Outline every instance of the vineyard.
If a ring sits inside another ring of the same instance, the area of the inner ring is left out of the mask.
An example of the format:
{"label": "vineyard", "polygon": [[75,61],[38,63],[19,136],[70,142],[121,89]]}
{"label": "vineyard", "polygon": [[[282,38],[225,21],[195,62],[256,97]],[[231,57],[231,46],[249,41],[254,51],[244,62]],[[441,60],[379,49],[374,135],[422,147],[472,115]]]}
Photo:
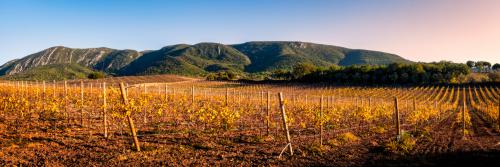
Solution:
{"label": "vineyard", "polygon": [[435,158],[453,163],[454,158],[445,158],[450,154],[460,153],[473,160],[480,159],[485,160],[483,152],[491,158],[499,158],[500,144],[499,126],[500,92],[498,85],[488,86],[428,86],[406,87],[346,87],[315,84],[310,85],[292,84],[253,84],[233,82],[214,82],[176,78],[168,83],[168,78],[148,82],[148,78],[142,80],[114,80],[51,82],[6,81],[0,83],[0,165],[26,165],[30,166],[51,165],[83,166],[98,165],[177,165],[186,166],[209,165],[240,165],[245,166],[266,165],[283,165],[368,166],[405,160],[416,161],[407,157],[420,157],[419,164],[436,165]]}

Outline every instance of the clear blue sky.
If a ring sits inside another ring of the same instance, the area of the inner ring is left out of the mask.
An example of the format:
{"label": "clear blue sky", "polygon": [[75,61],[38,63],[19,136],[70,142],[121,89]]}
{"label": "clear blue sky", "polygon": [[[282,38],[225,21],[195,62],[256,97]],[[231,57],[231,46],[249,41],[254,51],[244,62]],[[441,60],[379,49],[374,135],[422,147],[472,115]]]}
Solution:
{"label": "clear blue sky", "polygon": [[[424,61],[450,60],[460,62],[470,59],[477,59],[500,63],[500,11],[500,2],[493,0],[480,0],[476,1],[456,0],[245,0],[77,0],[0,0],[0,64],[54,46],[65,46],[77,48],[102,47],[143,50],[158,49],[164,46],[180,43],[194,44],[200,42],[215,42],[229,44],[251,41],[286,40],[314,42],[349,47],[384,51],[398,54],[411,60]],[[471,53],[481,53],[472,57]]]}

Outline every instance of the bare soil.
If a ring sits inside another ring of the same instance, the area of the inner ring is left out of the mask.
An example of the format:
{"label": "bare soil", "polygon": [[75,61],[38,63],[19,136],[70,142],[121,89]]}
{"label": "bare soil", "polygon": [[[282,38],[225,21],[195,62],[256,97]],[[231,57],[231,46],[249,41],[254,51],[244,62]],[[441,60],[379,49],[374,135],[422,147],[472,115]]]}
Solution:
{"label": "bare soil", "polygon": [[[317,143],[317,138],[296,139],[293,145],[295,155],[289,156],[286,152],[281,159],[277,158],[285,145],[285,139],[280,135],[265,136],[262,131],[213,131],[179,128],[173,123],[164,123],[161,130],[142,129],[139,131],[142,151],[137,153],[131,145],[131,137],[126,133],[126,129],[113,132],[111,137],[107,139],[103,138],[103,134],[98,132],[99,123],[92,124],[96,128],[81,128],[75,119],[46,119],[37,115],[33,115],[22,121],[16,121],[15,116],[3,114],[0,118],[0,166],[156,166],[449,166],[453,165],[482,166],[497,166],[500,158],[500,136],[484,120],[470,111],[472,121],[471,134],[462,137],[461,125],[456,124],[455,120],[459,112],[455,112],[433,124],[421,126],[430,128],[427,134],[416,136],[416,147],[407,153],[386,151],[385,142],[392,140],[393,135],[389,133],[377,135],[362,132],[358,133],[360,140],[344,144],[331,145],[327,144],[322,147],[310,143]],[[151,122],[147,127],[152,127],[159,124]]]}

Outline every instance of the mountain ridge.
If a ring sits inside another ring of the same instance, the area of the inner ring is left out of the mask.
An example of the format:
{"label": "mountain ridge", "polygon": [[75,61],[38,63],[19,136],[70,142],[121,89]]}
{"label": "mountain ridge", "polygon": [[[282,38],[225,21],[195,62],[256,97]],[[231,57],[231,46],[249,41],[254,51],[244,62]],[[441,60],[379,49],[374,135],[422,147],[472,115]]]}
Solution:
{"label": "mountain ridge", "polygon": [[18,59],[12,60],[0,66],[0,75],[10,75],[30,70],[42,66],[58,64],[77,64],[95,70],[117,75],[140,75],[163,74],[198,75],[225,70],[231,70],[246,73],[254,73],[270,71],[281,69],[289,69],[299,63],[310,63],[318,66],[370,64],[377,65],[395,63],[410,63],[412,62],[397,55],[383,52],[359,49],[351,49],[338,46],[296,41],[251,41],[239,44],[225,44],[210,42],[205,42],[194,44],[179,44],[166,46],[156,50],[139,51],[128,49],[121,50],[104,47],[92,48],[72,48],[61,46],[54,46]]}
{"label": "mountain ridge", "polygon": [[87,48],[83,49],[77,48],[72,48],[61,46],[55,46],[29,55],[19,59],[13,60],[1,66],[0,67],[0,74],[3,75],[8,74],[8,75],[22,72],[36,67],[57,64],[77,64],[97,70],[108,72],[115,72],[131,62],[142,54],[134,50],[118,50],[104,47],[94,48]]}

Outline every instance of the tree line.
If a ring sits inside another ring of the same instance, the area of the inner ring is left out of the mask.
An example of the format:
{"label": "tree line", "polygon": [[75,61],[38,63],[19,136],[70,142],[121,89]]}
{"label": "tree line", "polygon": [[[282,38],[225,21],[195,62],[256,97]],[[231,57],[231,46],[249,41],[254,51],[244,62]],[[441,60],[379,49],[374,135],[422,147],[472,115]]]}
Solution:
{"label": "tree line", "polygon": [[496,71],[500,70],[500,64],[496,63],[493,65],[492,66],[490,62],[482,61],[467,61],[466,64],[468,66],[472,69],[474,69],[478,72],[490,72],[490,70]]}
{"label": "tree line", "polygon": [[447,83],[460,83],[464,80],[465,76],[469,74],[471,70],[467,65],[441,61],[443,62],[431,63],[415,63],[407,64],[395,63],[387,65],[356,65],[344,67],[334,65],[329,67],[318,67],[308,63],[301,63],[294,66],[292,70],[278,70],[273,72],[272,77],[277,79],[286,80],[292,80],[304,82],[328,82],[352,84],[407,84],[424,84]]}
{"label": "tree line", "polygon": [[[411,85],[420,84],[454,84],[486,82],[499,82],[500,78],[499,72],[491,72],[500,69],[498,64],[492,65],[484,61],[474,62],[469,61],[465,64],[449,62],[450,61],[440,61],[442,62],[424,63],[396,63],[385,65],[362,65],[342,66],[334,65],[327,67],[316,66],[310,63],[300,63],[289,69],[280,69],[269,72],[254,74],[245,74],[229,71],[221,71],[217,73],[211,73],[206,76],[207,80],[266,80],[270,81],[273,80],[305,82],[324,82],[344,84],[376,85],[385,84]],[[472,69],[479,69],[478,72],[485,71],[489,68],[490,73],[484,74],[471,74]]]}

